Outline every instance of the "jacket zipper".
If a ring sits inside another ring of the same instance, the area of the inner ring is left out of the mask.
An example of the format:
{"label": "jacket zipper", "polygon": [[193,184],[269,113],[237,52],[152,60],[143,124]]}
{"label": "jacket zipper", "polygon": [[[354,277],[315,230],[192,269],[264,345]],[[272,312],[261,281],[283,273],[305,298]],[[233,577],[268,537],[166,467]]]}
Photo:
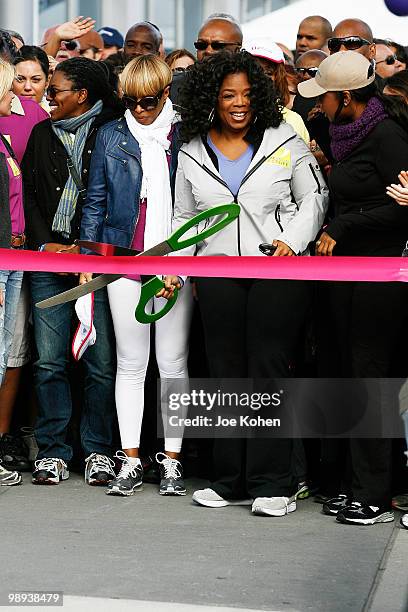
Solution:
{"label": "jacket zipper", "polygon": [[[134,228],[134,229],[131,242],[129,246],[129,248],[130,248],[133,242],[135,235],[140,215],[140,200],[139,202],[138,212]],[[122,150],[122,151],[135,158],[139,164],[141,167],[141,165],[137,156],[125,149],[124,149],[119,145],[118,144],[118,148]]]}
{"label": "jacket zipper", "polygon": [[317,176],[312,164],[310,162],[309,166],[315,180],[317,184],[318,188],[318,193],[321,194],[321,187]]}
{"label": "jacket zipper", "polygon": [[[263,156],[251,170],[245,175],[240,184],[237,193],[235,194],[231,191],[226,182],[209,169],[205,164],[202,164],[191,155],[185,151],[180,151],[191,159],[208,174],[227,189],[232,195],[234,199],[234,203],[239,204],[238,199],[238,195],[241,188],[245,183],[263,164],[267,159],[288,142],[297,137],[294,135],[282,142],[270,153],[266,156]],[[240,218],[238,215],[237,220],[237,248],[239,256],[241,256],[240,227]],[[283,229],[277,217],[275,209],[275,218],[282,232]],[[277,208],[281,208],[279,204]]]}

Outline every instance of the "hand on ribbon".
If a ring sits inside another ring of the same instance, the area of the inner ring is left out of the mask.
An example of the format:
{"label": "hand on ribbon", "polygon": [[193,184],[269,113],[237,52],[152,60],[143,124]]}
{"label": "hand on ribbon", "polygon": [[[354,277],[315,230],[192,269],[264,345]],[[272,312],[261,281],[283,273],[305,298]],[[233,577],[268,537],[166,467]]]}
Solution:
{"label": "hand on ribbon", "polygon": [[[45,252],[55,253],[74,254],[80,254],[80,248],[74,244],[70,245],[66,245],[58,243],[46,243],[44,249]],[[56,273],[63,276],[67,276],[73,274],[77,276],[78,275],[74,273],[62,272],[58,272]]]}
{"label": "hand on ribbon", "polygon": [[273,240],[272,245],[276,247],[277,247],[274,253],[273,254],[274,257],[278,257],[278,256],[282,257],[289,256],[294,256],[294,252],[292,250],[288,245],[281,241],[277,240]]}
{"label": "hand on ribbon", "polygon": [[325,232],[323,232],[320,237],[316,242],[316,247],[315,254],[318,256],[332,256],[333,252],[336,242],[330,235]]}

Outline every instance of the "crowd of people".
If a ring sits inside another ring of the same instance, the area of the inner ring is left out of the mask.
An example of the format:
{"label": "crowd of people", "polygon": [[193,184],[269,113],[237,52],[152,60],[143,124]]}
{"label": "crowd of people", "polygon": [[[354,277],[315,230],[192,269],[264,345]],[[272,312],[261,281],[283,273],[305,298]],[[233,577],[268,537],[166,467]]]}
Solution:
{"label": "crowd of people", "polygon": [[[217,13],[204,20],[195,40],[196,57],[187,49],[166,50],[161,30],[151,22],[132,24],[125,36],[110,26],[94,31],[95,20],[81,17],[47,30],[39,46],[26,45],[18,33],[0,29],[0,247],[20,251],[24,249],[49,253],[88,254],[75,240],[103,243],[140,252],[157,245],[198,213],[229,201],[240,205],[240,217],[213,236],[180,252],[184,255],[264,257],[260,244],[274,257],[405,256],[408,237],[408,49],[393,40],[375,38],[368,23],[347,18],[334,27],[322,16],[310,16],[300,23],[294,51],[270,37],[244,41],[240,24],[230,15]],[[34,485],[56,485],[68,478],[75,452],[68,433],[78,395],[81,401],[79,432],[86,484],[105,487],[107,495],[129,496],[140,490],[148,468],[158,469],[160,495],[186,495],[183,467],[183,437],[165,436],[162,446],[154,439],[155,457],[149,463],[141,451],[145,406],[152,412],[146,393],[149,358],[153,351],[161,379],[180,379],[188,388],[189,354],[194,353],[197,328],[203,334],[206,352],[196,375],[224,379],[270,380],[303,376],[352,379],[407,378],[408,365],[398,358],[406,334],[405,282],[334,282],[241,278],[186,278],[179,275],[174,257],[174,274],[163,277],[163,287],[147,304],[148,313],[156,313],[179,292],[177,304],[155,324],[140,323],[134,316],[144,281],[141,276],[127,275],[79,300],[40,310],[34,304],[93,279],[86,265],[78,273],[0,270],[0,486],[21,484],[21,471],[31,471]],[[250,504],[254,515],[283,516],[296,510],[299,500],[313,494],[325,513],[341,523],[370,525],[394,521],[394,509],[408,511],[408,482],[406,468],[400,490],[393,485],[393,440],[382,438],[316,439],[318,476],[312,472],[310,456],[301,438],[225,437],[212,440],[210,487],[193,492],[193,502],[206,508]],[[35,408],[34,431],[16,432],[13,413],[27,363]],[[88,334],[74,337],[74,358],[69,355],[77,315]],[[408,407],[400,401],[408,437]],[[80,378],[73,366],[80,355],[83,367]],[[408,514],[402,515],[401,525],[408,529]]]}

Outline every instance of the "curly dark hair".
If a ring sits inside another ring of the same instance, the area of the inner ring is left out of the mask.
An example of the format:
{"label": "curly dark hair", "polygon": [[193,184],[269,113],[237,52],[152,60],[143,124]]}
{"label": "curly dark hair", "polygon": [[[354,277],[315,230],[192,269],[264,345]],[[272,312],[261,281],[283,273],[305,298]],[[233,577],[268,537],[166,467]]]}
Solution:
{"label": "curly dark hair", "polygon": [[54,72],[63,72],[66,78],[72,82],[75,88],[88,90],[88,102],[91,107],[99,100],[102,100],[105,107],[111,108],[116,111],[125,110],[117,94],[109,81],[109,68],[102,62],[97,62],[85,57],[73,57],[62,62],[57,65]]}
{"label": "curly dark hair", "polygon": [[[278,127],[283,120],[281,107],[273,83],[265,74],[259,63],[252,55],[245,51],[234,53],[223,51],[213,55],[194,65],[187,71],[185,81],[181,87],[179,99],[180,112],[182,120],[180,131],[180,136],[183,142],[188,142],[198,135],[202,136],[206,135],[211,127],[220,128],[216,110],[219,92],[225,77],[231,74],[246,73],[251,89],[251,108],[256,119],[256,130],[261,132],[270,127]],[[210,121],[210,114],[215,108],[214,122]]]}

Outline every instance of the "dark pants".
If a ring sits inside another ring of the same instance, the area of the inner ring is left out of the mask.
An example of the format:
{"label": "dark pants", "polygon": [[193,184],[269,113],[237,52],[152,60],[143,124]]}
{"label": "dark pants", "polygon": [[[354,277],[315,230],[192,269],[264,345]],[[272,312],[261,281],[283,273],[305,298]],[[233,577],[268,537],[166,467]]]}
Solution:
{"label": "dark pants", "polygon": [[[341,364],[338,376],[358,378],[385,378],[393,376],[392,365],[393,355],[407,318],[407,307],[408,289],[405,283],[390,283],[350,282],[348,283],[331,283],[330,288],[330,303],[334,317]],[[346,469],[346,475],[341,489],[350,491],[354,499],[373,505],[389,505],[391,495],[391,440],[387,439],[354,438],[349,440],[349,458],[342,457],[342,462]],[[351,465],[351,483],[347,477],[347,464]]]}
{"label": "dark pants", "polygon": [[[31,287],[33,307],[34,334],[38,358],[34,365],[35,387],[39,405],[39,411],[36,426],[36,437],[39,448],[38,458],[54,457],[69,461],[72,457],[72,449],[66,442],[67,429],[72,415],[72,406],[71,393],[68,371],[71,347],[71,333],[75,302],[71,302],[45,309],[36,308],[35,303],[75,286],[78,277],[36,272],[31,274]],[[115,397],[115,340],[106,289],[95,291],[94,314],[94,323],[96,331],[96,344],[87,348],[82,358],[84,369],[84,378],[83,401],[80,431],[82,446],[86,457],[93,452],[111,455],[113,450],[113,436],[116,420]]]}
{"label": "dark pants", "polygon": [[[307,283],[275,280],[211,279],[198,279],[197,287],[204,330],[207,354],[211,377],[265,379],[289,377],[292,372],[296,350],[310,304],[310,291]],[[227,498],[291,496],[297,488],[291,465],[293,446],[291,439],[229,439],[214,440],[214,463],[215,477],[212,487],[219,495]]]}

